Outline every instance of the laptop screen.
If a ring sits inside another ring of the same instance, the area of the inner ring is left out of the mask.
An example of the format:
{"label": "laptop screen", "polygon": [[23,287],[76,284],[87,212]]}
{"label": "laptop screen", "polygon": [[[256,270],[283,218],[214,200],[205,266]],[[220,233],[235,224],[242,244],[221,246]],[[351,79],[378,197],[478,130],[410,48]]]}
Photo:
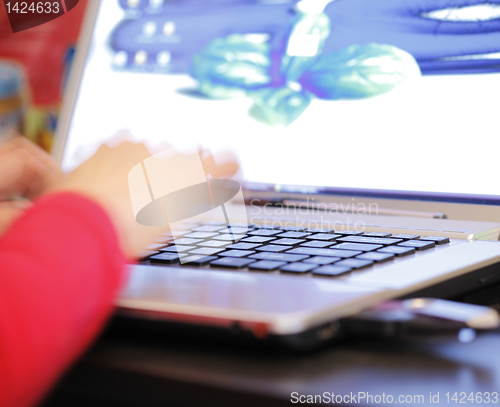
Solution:
{"label": "laptop screen", "polygon": [[61,164],[68,171],[90,156],[97,146],[122,129],[127,129],[134,137],[154,145],[165,141],[179,148],[201,145],[210,149],[231,148],[239,154],[248,188],[312,193],[327,192],[500,203],[498,153],[497,149],[500,84],[500,4],[488,2],[405,0],[306,0],[302,1],[272,0],[105,0],[100,5]]}

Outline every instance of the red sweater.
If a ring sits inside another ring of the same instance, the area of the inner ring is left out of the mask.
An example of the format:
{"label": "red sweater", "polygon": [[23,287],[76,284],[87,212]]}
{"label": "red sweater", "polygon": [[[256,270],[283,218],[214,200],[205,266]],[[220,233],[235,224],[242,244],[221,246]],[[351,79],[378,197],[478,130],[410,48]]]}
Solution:
{"label": "red sweater", "polygon": [[62,193],[43,197],[15,223],[6,235],[0,238],[0,407],[22,407],[32,405],[42,397],[62,372],[89,344],[99,331],[113,307],[113,301],[123,280],[125,259],[119,246],[118,239],[110,219],[101,207],[85,197],[71,193]]}

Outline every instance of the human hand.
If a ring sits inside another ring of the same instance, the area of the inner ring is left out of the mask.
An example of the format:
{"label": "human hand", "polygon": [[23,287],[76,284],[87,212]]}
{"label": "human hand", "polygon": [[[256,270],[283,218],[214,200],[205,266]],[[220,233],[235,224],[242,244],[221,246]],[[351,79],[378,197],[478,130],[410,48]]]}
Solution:
{"label": "human hand", "polygon": [[64,176],[63,172],[54,160],[44,150],[20,135],[0,147],[0,196],[4,195],[23,197],[27,199],[33,199],[59,183],[63,180]]}
{"label": "human hand", "polygon": [[224,178],[232,178],[238,181],[241,181],[243,177],[242,170],[238,158],[232,150],[226,150],[220,151],[214,156],[209,149],[200,149],[199,154],[205,174],[215,179]]}
{"label": "human hand", "polygon": [[[168,230],[168,227],[144,226],[137,222],[132,207],[128,182],[128,175],[131,169],[136,165],[152,155],[144,144],[128,142],[124,142],[113,147],[102,145],[92,157],[68,175],[67,180],[56,190],[63,191],[72,191],[88,197],[98,203],[109,215],[119,236],[121,247],[126,256],[133,258],[150,243],[163,233]],[[215,178],[229,177],[235,174],[239,168],[234,156],[226,152],[222,157],[214,156],[207,150],[203,150],[200,154],[205,171]],[[218,167],[218,162],[223,164]]]}
{"label": "human hand", "polygon": [[102,145],[95,154],[69,174],[65,182],[53,192],[71,191],[86,196],[98,204],[106,211],[112,222],[118,235],[121,247],[126,256],[133,258],[137,253],[157,236],[165,231],[165,228],[145,227],[136,222],[131,206],[128,183],[128,173],[136,165],[151,155],[144,144],[133,143],[128,141],[118,144],[115,138],[112,147],[106,144]]}
{"label": "human hand", "polygon": [[[42,149],[23,137],[19,136],[0,147],[0,237],[15,219],[23,214],[24,210],[30,206],[30,200],[42,194],[62,181],[65,176],[55,161]],[[1,201],[6,198],[15,197],[17,200],[7,201]],[[22,197],[26,200],[18,200]]]}

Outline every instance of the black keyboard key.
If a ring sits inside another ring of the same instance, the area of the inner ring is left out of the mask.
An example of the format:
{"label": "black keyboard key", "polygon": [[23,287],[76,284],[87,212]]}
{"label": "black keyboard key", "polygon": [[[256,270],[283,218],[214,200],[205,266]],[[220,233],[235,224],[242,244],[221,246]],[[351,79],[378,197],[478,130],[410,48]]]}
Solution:
{"label": "black keyboard key", "polygon": [[157,263],[163,263],[170,264],[179,262],[179,259],[186,256],[186,254],[182,254],[174,253],[163,252],[163,253],[150,257],[150,262]]}
{"label": "black keyboard key", "polygon": [[267,237],[276,235],[282,233],[282,231],[281,230],[269,229],[257,229],[248,233],[248,235],[255,236],[265,236]]}
{"label": "black keyboard key", "polygon": [[309,263],[318,265],[322,265],[331,264],[341,260],[343,259],[336,257],[318,256],[316,256],[303,260],[304,263]]}
{"label": "black keyboard key", "polygon": [[344,236],[356,236],[361,235],[364,233],[362,232],[351,231],[345,230],[335,230],[334,233],[337,234]]}
{"label": "black keyboard key", "polygon": [[414,248],[418,251],[420,251],[428,249],[435,247],[435,243],[431,241],[415,240],[409,240],[398,244],[398,246],[405,247],[410,247]]}
{"label": "black keyboard key", "polygon": [[340,235],[330,234],[322,233],[318,233],[320,234],[315,234],[307,236],[306,239],[317,240],[323,240],[327,241],[334,240],[341,237]]}
{"label": "black keyboard key", "polygon": [[192,232],[194,233],[190,233],[183,236],[187,238],[203,239],[212,237],[217,235],[217,233],[209,232]]}
{"label": "black keyboard key", "polygon": [[289,249],[291,247],[283,245],[279,245],[269,244],[271,245],[263,246],[256,248],[257,251],[276,252],[282,252]]}
{"label": "black keyboard key", "polygon": [[[168,251],[169,252],[176,252],[178,251],[172,248],[174,248],[177,246],[174,244],[170,244],[172,245],[165,246],[158,250],[160,252]],[[197,247],[193,246],[192,245],[193,249]],[[182,246],[181,244],[180,246]]]}
{"label": "black keyboard key", "polygon": [[269,271],[274,270],[286,264],[286,262],[267,260],[263,260],[255,262],[249,265],[249,269],[254,270],[258,270]]}
{"label": "black keyboard key", "polygon": [[261,252],[250,256],[249,257],[253,259],[264,260],[271,260],[289,262],[295,262],[303,260],[309,257],[305,255],[297,255],[282,253],[265,252]]}
{"label": "black keyboard key", "polygon": [[276,236],[278,238],[302,238],[307,236],[311,234],[310,233],[304,232],[296,232],[291,231],[283,233],[282,233]]}
{"label": "black keyboard key", "polygon": [[301,232],[306,230],[308,228],[301,226],[285,226],[281,228],[282,230],[292,232]]}
{"label": "black keyboard key", "polygon": [[338,276],[346,273],[351,271],[351,268],[347,267],[342,267],[334,265],[327,265],[325,266],[319,267],[312,270],[312,274],[316,275],[325,276]]}
{"label": "black keyboard key", "polygon": [[293,246],[298,245],[301,243],[306,242],[306,240],[304,239],[297,239],[285,238],[281,238],[283,239],[278,239],[273,241],[272,244],[275,245],[282,245]]}
{"label": "black keyboard key", "polygon": [[365,234],[364,232],[362,236],[370,237],[374,237],[383,238],[390,237],[391,235],[391,233],[379,232],[366,232]]}
{"label": "black keyboard key", "polygon": [[219,229],[219,233],[228,234],[244,234],[248,232],[248,228],[244,227],[227,227],[220,230]]}
{"label": "black keyboard key", "polygon": [[341,243],[332,247],[332,249],[351,250],[366,252],[375,250],[379,249],[383,247],[382,245],[371,244],[351,243]]}
{"label": "black keyboard key", "polygon": [[225,258],[220,258],[209,263],[211,267],[236,268],[242,268],[256,261],[254,260],[245,258],[223,257]]}
{"label": "black keyboard key", "polygon": [[358,256],[356,256],[356,259],[359,259],[373,261],[376,263],[392,260],[395,256],[394,254],[388,253],[372,252],[368,252],[362,254]]}
{"label": "black keyboard key", "polygon": [[210,256],[216,254],[225,250],[226,249],[221,248],[201,247],[190,251],[190,254],[194,254]]}
{"label": "black keyboard key", "polygon": [[149,244],[146,248],[145,246],[145,250],[159,250],[167,246],[167,244],[151,243],[153,244]]}
{"label": "black keyboard key", "polygon": [[179,237],[191,232],[191,230],[175,230],[175,233],[171,231],[167,232],[166,232],[161,236],[168,237],[175,237],[173,236]]}
{"label": "black keyboard key", "polygon": [[435,243],[437,245],[441,245],[445,244],[450,243],[450,239],[448,237],[430,236],[425,236],[420,238],[420,240],[427,241],[431,241]]}
{"label": "black keyboard key", "polygon": [[257,224],[256,223],[255,228],[266,229],[281,229],[281,226],[277,224]]}
{"label": "black keyboard key", "polygon": [[227,257],[243,257],[256,253],[255,251],[247,250],[229,250],[224,252],[218,253],[218,256]]}
{"label": "black keyboard key", "polygon": [[224,228],[224,226],[203,225],[192,229],[193,231],[200,232],[215,232],[219,230]]}
{"label": "black keyboard key", "polygon": [[197,248],[194,246],[174,245],[172,245],[161,250],[161,252],[169,252],[178,253],[187,251],[192,250]]}
{"label": "black keyboard key", "polygon": [[231,242],[219,240],[208,240],[210,241],[205,241],[197,244],[197,246],[206,247],[212,247],[223,248],[230,244]]}
{"label": "black keyboard key", "polygon": [[371,244],[385,245],[390,245],[399,243],[403,241],[402,239],[384,238],[369,237],[361,236],[349,236],[347,237],[343,237],[336,240],[339,242],[364,243]]}
{"label": "black keyboard key", "polygon": [[420,236],[419,235],[405,234],[397,234],[392,236],[392,238],[394,238],[406,240],[415,240],[420,238]]}
{"label": "black keyboard key", "polygon": [[250,228],[252,229],[256,227],[254,224],[238,222],[234,223],[232,223],[231,222],[230,227],[235,227]]}
{"label": "black keyboard key", "polygon": [[386,253],[393,254],[397,257],[400,257],[408,255],[415,253],[415,249],[411,247],[392,246],[388,246],[381,249],[377,250],[377,252],[382,253]]}
{"label": "black keyboard key", "polygon": [[247,236],[242,234],[233,234],[235,235],[229,234],[220,234],[222,235],[215,236],[211,239],[217,240],[230,241],[230,242],[235,241],[237,242],[244,238],[248,237]]}
{"label": "black keyboard key", "polygon": [[212,261],[217,259],[217,257],[215,256],[192,255],[191,255],[182,259],[182,264],[189,266],[204,266],[211,262]]}
{"label": "black keyboard key", "polygon": [[286,251],[287,254],[307,255],[312,256],[328,256],[346,258],[353,257],[363,253],[360,251],[341,250],[327,249],[318,249],[301,247]]}
{"label": "black keyboard key", "polygon": [[158,243],[165,245],[166,244],[173,243],[174,239],[173,237],[161,237],[157,239],[156,238],[155,242]]}
{"label": "black keyboard key", "polygon": [[324,248],[334,245],[332,244],[337,244],[333,241],[329,242],[330,241],[318,241],[312,240],[314,241],[311,241],[301,244],[300,247],[323,248]]}
{"label": "black keyboard key", "polygon": [[317,228],[311,228],[313,229],[309,229],[305,230],[308,232],[315,233],[334,233],[334,231],[333,229]]}
{"label": "black keyboard key", "polygon": [[353,269],[359,269],[371,266],[373,263],[373,261],[366,260],[362,260],[355,258],[357,259],[348,259],[342,260],[340,261],[335,264],[336,266],[352,268]]}
{"label": "black keyboard key", "polygon": [[266,243],[272,240],[276,240],[275,239],[274,237],[254,236],[249,236],[251,237],[247,237],[241,240],[241,242],[254,243]]}
{"label": "black keyboard key", "polygon": [[160,254],[160,251],[144,250],[142,250],[137,256],[138,259],[141,260],[145,260],[152,256],[159,254]]}
{"label": "black keyboard key", "polygon": [[317,266],[316,264],[310,264],[297,262],[295,263],[291,263],[287,264],[284,266],[280,267],[281,272],[296,273],[306,273]]}
{"label": "black keyboard key", "polygon": [[262,245],[259,244],[245,243],[240,242],[226,247],[227,249],[244,250],[251,250]]}
{"label": "black keyboard key", "polygon": [[176,225],[174,229],[173,227],[170,231],[163,234],[165,236],[177,236],[181,237],[189,233],[193,233],[193,228],[197,227],[202,225]]}
{"label": "black keyboard key", "polygon": [[194,245],[203,241],[203,239],[199,239],[187,238],[184,237],[184,238],[175,239],[174,242],[177,245]]}

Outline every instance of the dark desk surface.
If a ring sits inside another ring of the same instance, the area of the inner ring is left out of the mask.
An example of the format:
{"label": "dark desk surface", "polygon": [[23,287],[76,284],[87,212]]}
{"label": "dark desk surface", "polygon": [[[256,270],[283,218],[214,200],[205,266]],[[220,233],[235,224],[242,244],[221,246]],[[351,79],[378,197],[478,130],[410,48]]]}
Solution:
{"label": "dark desk surface", "polygon": [[[447,402],[446,393],[465,392],[468,398],[472,392],[500,392],[500,333],[483,334],[472,343],[464,344],[452,342],[402,345],[362,340],[351,340],[307,354],[294,354],[272,349],[247,346],[219,341],[208,341],[200,337],[180,337],[148,331],[137,332],[114,326],[104,335],[81,361],[66,376],[43,407],[64,406],[111,406],[254,406],[258,405],[291,406],[291,393],[320,395],[326,392],[344,395],[361,392],[373,395],[392,395],[395,401],[399,395],[424,395],[424,402],[418,405],[430,405],[429,396],[439,394],[439,405],[480,405],[467,400],[463,403]],[[496,289],[474,298],[475,302],[489,302],[500,290]],[[375,403],[357,402],[345,405],[384,405]]]}

